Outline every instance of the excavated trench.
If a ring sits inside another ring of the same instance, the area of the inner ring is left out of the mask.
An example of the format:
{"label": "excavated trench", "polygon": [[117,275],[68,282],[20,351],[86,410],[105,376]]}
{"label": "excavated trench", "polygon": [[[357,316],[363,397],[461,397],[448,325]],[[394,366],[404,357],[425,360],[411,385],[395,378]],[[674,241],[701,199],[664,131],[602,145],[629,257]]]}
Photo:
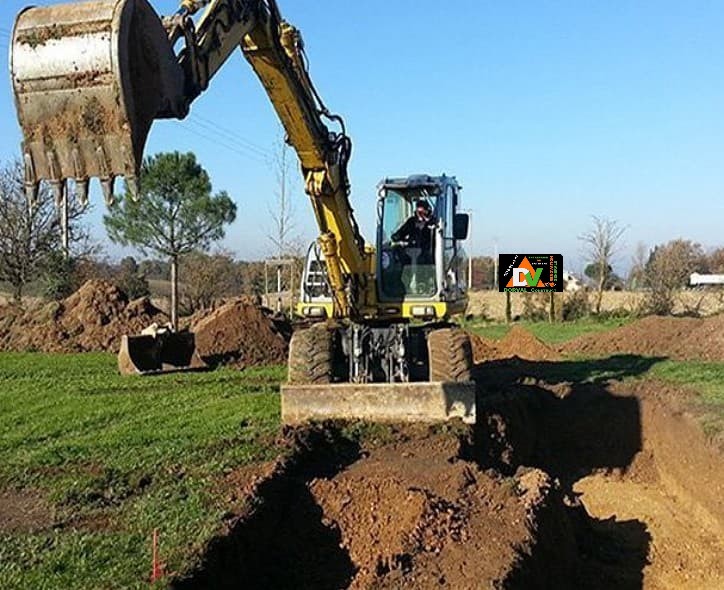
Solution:
{"label": "excavated trench", "polygon": [[[478,423],[472,430],[460,425],[431,429],[393,428],[380,440],[359,443],[334,423],[293,432],[287,436],[291,451],[243,494],[243,506],[229,522],[228,532],[209,543],[198,568],[172,585],[176,589],[217,588],[614,588],[683,588],[724,587],[724,525],[724,477],[720,455],[709,447],[695,423],[669,405],[653,384],[624,387],[618,382],[596,381],[602,372],[620,378],[643,372],[648,361],[639,358],[618,357],[593,363],[494,361],[478,367]],[[572,383],[562,379],[583,371],[591,374]]]}

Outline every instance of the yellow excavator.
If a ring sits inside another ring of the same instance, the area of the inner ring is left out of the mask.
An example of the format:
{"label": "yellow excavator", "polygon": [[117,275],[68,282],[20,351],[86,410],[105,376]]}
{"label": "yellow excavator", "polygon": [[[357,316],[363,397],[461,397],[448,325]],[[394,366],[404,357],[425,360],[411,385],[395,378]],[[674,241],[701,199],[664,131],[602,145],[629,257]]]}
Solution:
{"label": "yellow excavator", "polygon": [[99,0],[29,8],[18,15],[12,35],[11,68],[18,117],[24,138],[23,157],[27,198],[34,201],[41,181],[47,182],[59,198],[72,184],[79,199],[88,200],[90,178],[98,177],[107,203],[112,206],[115,179],[124,177],[128,198],[140,198],[139,173],[146,141],[154,119],[186,117],[194,100],[207,89],[228,57],[239,47],[262,84],[299,159],[305,188],[319,228],[319,237],[309,250],[298,311],[307,326],[295,331],[290,343],[288,383],[282,387],[282,418],[289,423],[330,417],[390,421],[439,421],[457,417],[471,423],[475,418],[475,387],[471,381],[472,349],[467,334],[449,320],[466,308],[463,241],[468,233],[468,216],[460,211],[460,186],[454,177],[422,175],[384,178],[378,187],[376,248],[364,242],[352,210],[347,167],[353,147],[342,118],[329,110],[312,83],[301,33],[282,18],[275,0],[182,0],[177,13],[161,19],[146,0]]}

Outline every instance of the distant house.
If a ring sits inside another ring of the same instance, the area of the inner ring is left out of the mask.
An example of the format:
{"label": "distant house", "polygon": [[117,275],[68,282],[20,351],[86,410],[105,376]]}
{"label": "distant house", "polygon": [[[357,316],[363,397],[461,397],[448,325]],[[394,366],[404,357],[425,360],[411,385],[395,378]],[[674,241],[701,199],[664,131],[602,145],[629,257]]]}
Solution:
{"label": "distant house", "polygon": [[564,291],[571,292],[575,292],[580,290],[584,288],[582,281],[576,277],[573,273],[563,270]]}
{"label": "distant house", "polygon": [[691,287],[708,286],[724,286],[724,274],[704,274],[694,273],[691,274],[689,283]]}

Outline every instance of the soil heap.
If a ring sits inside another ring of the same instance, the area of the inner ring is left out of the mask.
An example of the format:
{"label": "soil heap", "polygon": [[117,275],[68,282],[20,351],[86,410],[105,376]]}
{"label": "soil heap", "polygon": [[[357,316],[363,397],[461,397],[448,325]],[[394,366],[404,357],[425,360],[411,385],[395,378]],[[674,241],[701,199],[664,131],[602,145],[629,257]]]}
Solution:
{"label": "soil heap", "polygon": [[196,336],[196,345],[198,353],[204,361],[213,366],[221,364],[229,365],[239,368],[267,364],[282,364],[286,362],[291,328],[287,321],[275,319],[270,310],[256,306],[243,299],[237,299],[226,303],[193,323],[191,327]]}
{"label": "soil heap", "polygon": [[0,350],[53,352],[51,353],[103,351],[117,352],[122,334],[137,333],[154,322],[163,323],[167,321],[166,316],[146,298],[130,301],[124,292],[108,281],[93,279],[83,284],[81,288],[63,301],[49,303],[39,308],[24,310],[8,306],[0,314]]}
{"label": "soil heap", "polygon": [[560,354],[539,339],[529,331],[518,325],[514,325],[502,340],[497,341],[484,338],[475,334],[470,334],[471,342],[473,349],[474,362],[479,363],[489,360],[496,360],[516,357],[527,360],[548,361],[560,360]]}
{"label": "soil heap", "polygon": [[724,361],[724,314],[705,318],[685,318],[650,316],[624,326],[598,334],[585,335],[562,345],[559,350],[567,354],[603,355],[620,354],[633,354],[645,356],[664,357],[680,360]]}
{"label": "soil heap", "polygon": [[[329,432],[323,446],[313,439],[323,433],[306,438],[302,443],[306,457],[271,469],[234,497],[243,512],[230,516],[228,533],[209,542],[199,569],[170,586],[175,590],[199,590],[203,588],[288,588],[411,589],[444,587],[458,589],[531,587],[535,580],[543,587],[554,587],[554,581],[570,579],[575,558],[574,540],[566,529],[561,500],[554,482],[541,470],[525,468],[506,478],[462,458],[460,441],[456,435],[438,433],[421,439],[414,438],[360,451],[356,458],[343,456],[351,449]],[[542,532],[550,536],[549,549],[541,548],[534,559],[530,558]]]}

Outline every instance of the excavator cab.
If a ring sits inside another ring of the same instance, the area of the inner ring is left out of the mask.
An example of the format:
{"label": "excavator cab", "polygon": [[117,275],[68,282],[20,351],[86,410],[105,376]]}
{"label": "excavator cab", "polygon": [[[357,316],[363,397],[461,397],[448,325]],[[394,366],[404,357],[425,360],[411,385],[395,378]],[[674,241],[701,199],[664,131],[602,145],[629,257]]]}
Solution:
{"label": "excavator cab", "polygon": [[[455,178],[444,176],[415,175],[405,178],[384,179],[379,186],[377,236],[378,299],[382,304],[404,303],[409,305],[409,315],[419,319],[439,319],[456,310],[465,299],[465,255],[461,242],[467,238],[467,214],[458,213],[460,188]],[[426,302],[433,303],[444,302],[452,307],[450,311],[433,308],[420,311]]]}
{"label": "excavator cab", "polygon": [[[378,308],[389,319],[444,321],[452,315],[463,312],[467,304],[467,258],[462,242],[467,238],[469,221],[467,214],[459,212],[461,188],[454,177],[443,176],[415,175],[409,177],[384,179],[378,185],[377,216],[377,242],[376,255]],[[297,311],[300,316],[309,319],[322,319],[332,317],[332,297],[326,273],[325,261],[319,245],[315,242],[309,248],[301,284],[301,296]],[[406,224],[415,220],[416,210],[421,201],[429,207],[430,221],[418,231],[430,233],[416,240],[399,234]]]}

